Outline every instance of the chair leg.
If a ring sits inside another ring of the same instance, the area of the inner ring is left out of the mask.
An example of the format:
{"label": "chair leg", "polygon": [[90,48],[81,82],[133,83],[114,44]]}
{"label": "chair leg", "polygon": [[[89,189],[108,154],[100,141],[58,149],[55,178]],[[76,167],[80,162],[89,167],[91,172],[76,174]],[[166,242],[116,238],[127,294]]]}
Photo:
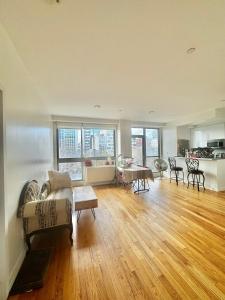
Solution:
{"label": "chair leg", "polygon": [[195,183],[195,174],[192,174],[192,183],[194,189]]}
{"label": "chair leg", "polygon": [[205,178],[204,174],[202,174],[203,180],[202,184],[203,186],[204,191],[205,189],[205,184],[204,186],[205,182]]}
{"label": "chair leg", "polygon": [[177,187],[178,185],[178,178],[179,172],[177,171],[175,171],[176,183]]}
{"label": "chair leg", "polygon": [[196,174],[197,186],[198,191],[199,191],[199,187],[200,175],[199,176],[197,175]]}
{"label": "chair leg", "polygon": [[170,171],[170,184],[171,182],[171,169]]}
{"label": "chair leg", "polygon": [[183,177],[183,185],[184,183],[184,171],[182,171]]}
{"label": "chair leg", "polygon": [[189,188],[189,183],[190,185],[189,179],[190,173],[188,173],[187,178],[188,184],[187,188]]}

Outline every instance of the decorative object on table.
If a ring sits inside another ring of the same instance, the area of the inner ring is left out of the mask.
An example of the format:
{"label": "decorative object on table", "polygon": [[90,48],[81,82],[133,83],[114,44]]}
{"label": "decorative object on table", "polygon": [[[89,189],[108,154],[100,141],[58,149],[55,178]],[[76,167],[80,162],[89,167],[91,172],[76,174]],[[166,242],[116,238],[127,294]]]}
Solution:
{"label": "decorative object on table", "polygon": [[160,174],[160,178],[161,180],[163,176],[163,172],[167,170],[168,169],[168,165],[166,161],[160,158],[154,160],[154,165],[156,169]]}
{"label": "decorative object on table", "polygon": [[10,292],[10,295],[13,295],[26,292],[29,292],[35,289],[43,287],[45,278],[50,260],[51,252],[50,250],[36,250],[28,253],[25,258],[17,276],[13,285]]}
{"label": "decorative object on table", "polygon": [[[202,186],[205,191],[205,185],[204,187],[205,180],[204,171],[200,170],[199,169],[199,160],[197,159],[190,158],[186,158],[185,161],[187,166],[188,176],[187,174],[188,188],[190,183],[193,185],[193,189],[196,183],[197,185],[198,191],[200,190],[200,186]],[[192,176],[192,180],[190,180],[190,175]]]}
{"label": "decorative object on table", "polygon": [[[31,250],[31,246],[30,239],[33,235],[58,229],[63,228],[68,228],[70,232],[70,239],[71,245],[73,244],[72,235],[73,231],[72,218],[72,209],[73,195],[72,188],[63,188],[56,191],[54,189],[52,192],[52,183],[48,182],[44,183],[41,190],[36,180],[31,181],[26,183],[23,188],[20,197],[18,209],[17,214],[18,217],[23,219],[23,225],[26,243],[29,251]],[[53,184],[54,188],[60,185],[57,178],[57,183]]]}
{"label": "decorative object on table", "polygon": [[85,161],[84,162],[86,167],[90,167],[93,166],[92,160],[90,159],[85,159]]}
{"label": "decorative object on table", "polygon": [[111,156],[107,157],[106,164],[107,165],[113,165],[113,161],[111,157],[109,157]]}
{"label": "decorative object on table", "polygon": [[130,165],[131,167],[131,162],[133,159],[128,158],[129,159],[127,162],[127,158],[124,158],[123,158],[122,154],[119,154],[116,158],[115,162],[116,164],[115,181],[118,184],[123,184],[125,186],[133,185],[131,181],[126,181],[123,176],[123,172],[119,171],[118,168],[123,168],[121,169],[128,168]]}
{"label": "decorative object on table", "polygon": [[127,157],[123,158],[122,158],[120,162],[120,165],[119,166],[123,168],[127,168],[131,166],[133,162],[133,158]]}
{"label": "decorative object on table", "polygon": [[[170,182],[171,184],[171,180],[176,180],[176,182],[177,186],[179,181],[183,181],[184,184],[184,175],[183,168],[181,167],[176,166],[176,159],[174,157],[170,157],[168,158],[170,169]],[[179,177],[179,172],[182,172],[182,178]],[[173,171],[175,173],[175,177],[172,176]]]}
{"label": "decorative object on table", "polygon": [[119,154],[117,157],[116,155],[115,164],[117,167],[119,165],[121,160],[122,154]]}

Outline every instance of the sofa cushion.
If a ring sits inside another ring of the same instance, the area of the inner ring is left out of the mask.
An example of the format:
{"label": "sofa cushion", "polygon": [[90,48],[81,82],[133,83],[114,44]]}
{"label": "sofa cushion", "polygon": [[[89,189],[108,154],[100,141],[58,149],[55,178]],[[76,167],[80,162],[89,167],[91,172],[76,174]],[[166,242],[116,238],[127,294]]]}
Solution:
{"label": "sofa cushion", "polygon": [[63,189],[59,189],[61,190],[51,192],[48,196],[47,199],[47,200],[54,199],[52,200],[62,199],[66,199],[70,200],[71,204],[73,200],[73,192],[71,188],[65,188]]}
{"label": "sofa cushion", "polygon": [[64,172],[64,173],[56,171],[50,171],[48,172],[51,189],[51,191],[56,191],[65,188],[71,188],[71,180],[70,176],[68,172]]}

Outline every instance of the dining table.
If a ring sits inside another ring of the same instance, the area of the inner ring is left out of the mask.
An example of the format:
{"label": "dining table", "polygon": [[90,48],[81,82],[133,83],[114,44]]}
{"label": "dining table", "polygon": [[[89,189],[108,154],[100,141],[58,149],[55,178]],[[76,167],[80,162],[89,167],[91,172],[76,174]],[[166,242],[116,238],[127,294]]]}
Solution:
{"label": "dining table", "polygon": [[124,167],[120,166],[117,166],[117,177],[120,182],[127,184],[132,184],[133,189],[134,193],[145,192],[149,191],[149,188],[148,179],[154,181],[154,178],[152,170],[150,168],[138,165],[132,164],[129,166]]}

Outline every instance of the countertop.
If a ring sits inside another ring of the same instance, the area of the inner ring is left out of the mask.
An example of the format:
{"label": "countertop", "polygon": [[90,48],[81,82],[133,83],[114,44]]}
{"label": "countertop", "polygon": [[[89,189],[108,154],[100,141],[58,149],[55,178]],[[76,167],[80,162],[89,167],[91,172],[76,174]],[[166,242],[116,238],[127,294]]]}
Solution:
{"label": "countertop", "polygon": [[[224,160],[225,158],[195,158],[199,160],[216,161],[219,160]],[[180,159],[178,158],[186,159],[186,157],[179,156],[175,157],[177,158]]]}

